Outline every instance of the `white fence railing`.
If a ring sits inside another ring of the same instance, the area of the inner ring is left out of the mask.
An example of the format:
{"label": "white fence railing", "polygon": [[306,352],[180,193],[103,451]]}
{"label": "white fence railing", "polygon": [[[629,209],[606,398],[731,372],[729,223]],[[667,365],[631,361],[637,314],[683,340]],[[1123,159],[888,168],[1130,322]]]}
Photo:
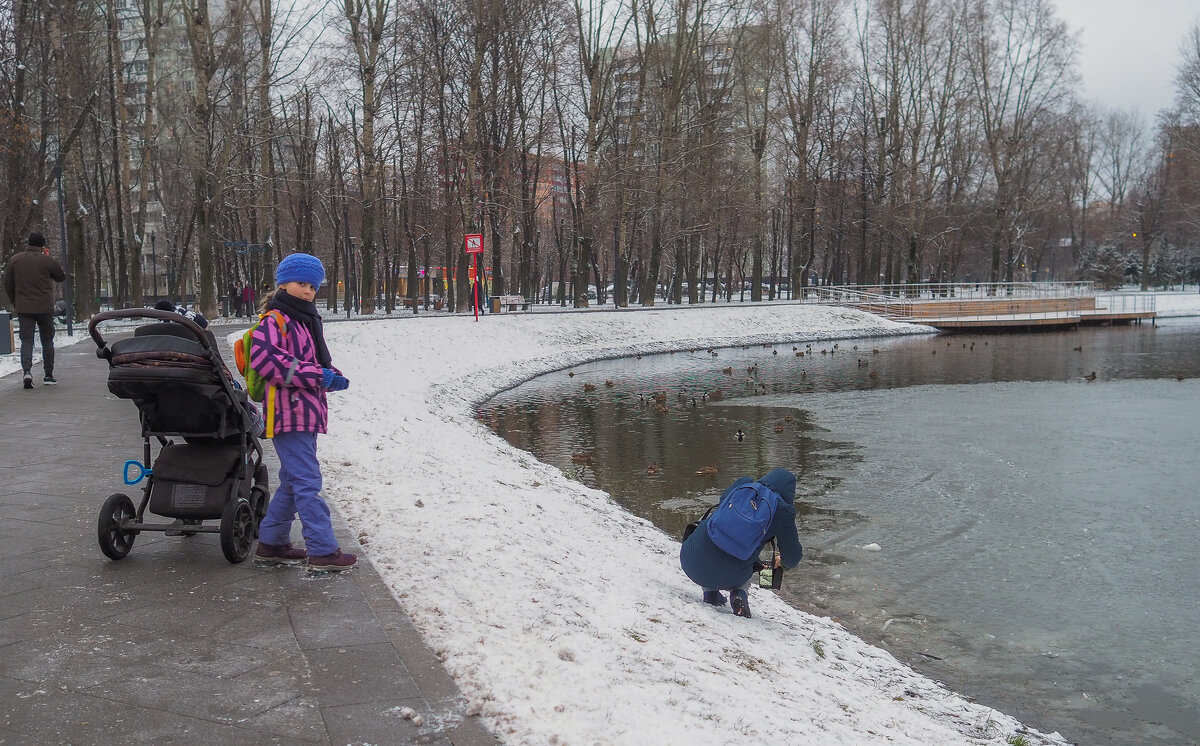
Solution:
{"label": "white fence railing", "polygon": [[1126,315],[1152,316],[1156,310],[1154,294],[1107,292],[1098,293],[1092,282],[1041,282],[1037,283],[930,283],[911,285],[843,286],[820,286],[805,288],[803,300],[807,302],[836,305],[850,305],[893,318],[921,323],[922,319],[966,317],[982,321],[987,319],[1013,321],[1022,319],[1043,320]]}
{"label": "white fence railing", "polygon": [[1156,296],[1152,293],[1101,293],[1096,296],[1096,311],[1100,313],[1113,314],[1141,314],[1152,313],[1156,311]]}
{"label": "white fence railing", "polygon": [[977,300],[1008,298],[1015,299],[1066,298],[1096,296],[1096,291],[1093,282],[1014,282],[1010,283],[937,283],[870,285],[822,286],[805,287],[804,300],[811,302],[841,304],[944,300]]}

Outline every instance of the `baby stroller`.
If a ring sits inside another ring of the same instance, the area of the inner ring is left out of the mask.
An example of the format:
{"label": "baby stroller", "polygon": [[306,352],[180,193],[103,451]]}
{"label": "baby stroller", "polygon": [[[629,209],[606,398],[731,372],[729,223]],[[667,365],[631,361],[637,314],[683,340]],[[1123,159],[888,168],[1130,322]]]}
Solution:
{"label": "baby stroller", "polygon": [[[98,522],[98,540],[104,554],[115,561],[127,556],[138,533],[158,530],[169,535],[189,536],[199,533],[219,533],[222,552],[230,563],[240,563],[249,555],[269,499],[267,471],[247,396],[236,384],[224,364],[212,333],[176,312],[141,308],[101,312],[90,319],[88,331],[98,347],[97,356],[109,362],[108,390],[118,397],[132,400],[138,407],[144,444],[144,459],[125,461],[124,480],[128,486],[147,480],[137,509],[128,495],[116,492],[105,501]],[[96,327],[104,321],[145,317],[153,322],[135,328],[133,336],[107,344]],[[175,522],[147,523],[147,511]],[[151,459],[151,437],[159,442],[158,458]],[[203,522],[219,518],[219,525]]]}

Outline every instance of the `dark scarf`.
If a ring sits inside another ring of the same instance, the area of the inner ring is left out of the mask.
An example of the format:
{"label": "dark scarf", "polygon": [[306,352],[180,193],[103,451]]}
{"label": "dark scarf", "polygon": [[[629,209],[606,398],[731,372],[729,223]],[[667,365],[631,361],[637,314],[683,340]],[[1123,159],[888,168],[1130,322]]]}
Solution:
{"label": "dark scarf", "polygon": [[276,293],[267,303],[267,309],[279,310],[292,319],[304,325],[310,332],[315,344],[318,363],[325,368],[332,367],[331,356],[323,336],[322,320],[314,303],[292,296],[281,288]]}

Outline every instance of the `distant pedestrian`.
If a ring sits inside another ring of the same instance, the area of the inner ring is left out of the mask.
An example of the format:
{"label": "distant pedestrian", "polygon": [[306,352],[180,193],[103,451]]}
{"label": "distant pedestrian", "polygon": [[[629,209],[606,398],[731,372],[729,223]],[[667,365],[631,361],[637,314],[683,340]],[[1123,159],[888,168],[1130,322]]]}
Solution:
{"label": "distant pedestrian", "polygon": [[241,316],[241,282],[233,284],[229,291],[229,295],[230,307],[229,314],[231,318]]}
{"label": "distant pedestrian", "polygon": [[45,385],[55,385],[57,381],[54,376],[54,346],[55,284],[65,281],[65,273],[60,263],[49,254],[44,235],[34,232],[29,235],[26,250],[13,256],[6,267],[3,280],[5,291],[18,316],[23,387],[33,389],[32,362],[34,327],[38,330],[41,342]]}
{"label": "distant pedestrian", "polygon": [[253,312],[255,298],[254,289],[252,283],[248,282],[242,286],[241,293],[241,312],[239,315],[251,316]]}

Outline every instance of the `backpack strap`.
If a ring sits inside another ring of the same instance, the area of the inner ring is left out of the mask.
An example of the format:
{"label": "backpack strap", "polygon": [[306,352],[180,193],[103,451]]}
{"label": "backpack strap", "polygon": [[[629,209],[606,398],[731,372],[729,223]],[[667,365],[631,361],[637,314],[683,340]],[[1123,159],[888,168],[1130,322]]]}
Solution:
{"label": "backpack strap", "polygon": [[275,320],[280,331],[284,338],[286,339],[288,333],[286,317],[277,309],[270,309],[263,313],[260,318],[270,317]]}
{"label": "backpack strap", "polygon": [[720,505],[720,503],[709,507],[698,521],[691,522],[686,525],[683,533],[682,540],[686,541],[699,526],[699,523],[707,519]]}
{"label": "backpack strap", "polygon": [[[265,395],[266,409],[265,438],[272,439],[275,432],[275,415],[276,411],[275,396],[277,387],[273,384],[268,384]],[[273,318],[278,326],[283,337],[287,339],[287,322],[282,313],[275,309],[270,309],[260,315],[260,321],[268,317]]]}

